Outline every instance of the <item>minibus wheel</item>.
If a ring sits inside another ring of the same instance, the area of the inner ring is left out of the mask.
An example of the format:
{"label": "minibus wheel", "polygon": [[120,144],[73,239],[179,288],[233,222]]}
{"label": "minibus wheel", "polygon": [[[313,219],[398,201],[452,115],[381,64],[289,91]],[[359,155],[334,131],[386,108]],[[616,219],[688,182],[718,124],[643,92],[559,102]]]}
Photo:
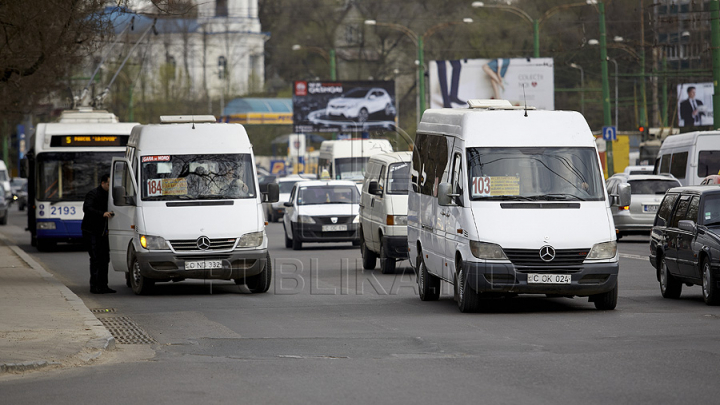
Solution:
{"label": "minibus wheel", "polygon": [[283,223],[283,231],[285,243],[285,248],[292,248],[293,244],[291,239],[289,237],[288,239],[286,228],[285,230],[285,226]]}
{"label": "minibus wheel", "polygon": [[387,257],[387,252],[381,240],[380,253],[380,263],[381,273],[386,274],[395,273],[396,265],[396,259],[389,257]]}
{"label": "minibus wheel", "polygon": [[590,299],[598,310],[614,310],[617,304],[618,290],[618,282],[616,285],[611,291],[593,296],[590,297]]}
{"label": "minibus wheel", "polygon": [[463,268],[461,260],[456,260],[456,272],[455,287],[458,306],[461,312],[468,313],[477,312],[480,306],[480,298],[479,293],[470,287],[467,275],[467,270]]}
{"label": "minibus wheel", "polygon": [[376,262],[377,258],[376,254],[368,249],[362,231],[361,232],[361,253],[363,265],[363,268],[367,270],[373,270],[376,266]]}
{"label": "minibus wheel", "polygon": [[268,291],[271,282],[272,274],[272,267],[270,253],[266,253],[266,263],[264,268],[259,274],[245,278],[245,284],[248,289],[253,293],[264,293]]}
{"label": "minibus wheel", "polygon": [[131,264],[130,268],[131,274],[130,280],[131,284],[131,288],[136,295],[146,295],[150,293],[154,285],[154,280],[146,277],[141,274],[140,267],[136,257],[133,256],[131,259]]}
{"label": "minibus wheel", "polygon": [[418,265],[417,274],[417,279],[419,290],[420,299],[423,301],[434,301],[439,299],[441,280],[428,272],[421,255],[417,260]]}

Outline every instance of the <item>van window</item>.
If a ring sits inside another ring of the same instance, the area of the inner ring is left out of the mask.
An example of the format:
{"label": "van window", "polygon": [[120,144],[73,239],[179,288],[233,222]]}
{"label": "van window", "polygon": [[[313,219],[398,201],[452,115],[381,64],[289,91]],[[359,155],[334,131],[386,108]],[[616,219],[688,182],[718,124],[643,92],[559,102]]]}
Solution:
{"label": "van window", "polygon": [[674,204],[678,197],[678,194],[667,194],[663,200],[656,216],[654,225],[659,226],[665,226],[667,223]]}
{"label": "van window", "polygon": [[394,194],[407,195],[410,177],[410,163],[394,163],[389,166],[389,174],[387,182],[387,194]]}
{"label": "van window", "polygon": [[370,157],[350,157],[346,158],[335,158],[335,168],[334,173],[331,173],[331,177],[335,179],[348,180],[361,180],[364,178],[365,168]]}
{"label": "van window", "polygon": [[660,165],[660,169],[658,173],[668,173],[670,172],[671,154],[667,154],[662,156],[662,159]]}
{"label": "van window", "polygon": [[685,215],[689,205],[690,201],[690,196],[683,196],[680,201],[672,218],[670,227],[677,228],[678,224],[681,219],[685,219]]}
{"label": "van window", "polygon": [[675,177],[679,179],[684,179],[686,176],[686,170],[688,158],[688,152],[673,153],[672,158],[670,169],[670,173]]}
{"label": "van window", "polygon": [[499,147],[495,148],[467,148],[469,194],[473,200],[486,199],[513,200],[581,200],[604,201],[605,197],[602,177],[600,173],[596,149],[592,147],[524,147],[518,148]]}
{"label": "van window", "polygon": [[712,174],[717,174],[720,170],[720,151],[700,151],[698,155],[698,170],[697,168],[698,177],[705,177]]}
{"label": "van window", "polygon": [[423,151],[427,148],[427,142],[428,136],[421,133],[417,133],[415,141],[415,146],[413,150],[412,160],[411,185],[414,192],[420,192],[420,184],[422,184],[424,180],[421,164]]}
{"label": "van window", "polygon": [[437,197],[437,187],[441,181],[448,164],[448,139],[443,136],[422,134],[418,134],[416,141],[416,148],[413,154],[413,188],[417,185],[418,191],[422,194]]}
{"label": "van window", "polygon": [[256,189],[251,154],[192,154],[190,155],[163,155],[141,156],[141,187],[143,200],[180,200],[256,198]]}
{"label": "van window", "polygon": [[453,158],[453,167],[451,183],[452,189],[452,194],[458,194],[458,196],[454,197],[453,200],[456,205],[463,205],[462,200],[463,192],[462,169],[462,156],[460,153],[456,153]]}

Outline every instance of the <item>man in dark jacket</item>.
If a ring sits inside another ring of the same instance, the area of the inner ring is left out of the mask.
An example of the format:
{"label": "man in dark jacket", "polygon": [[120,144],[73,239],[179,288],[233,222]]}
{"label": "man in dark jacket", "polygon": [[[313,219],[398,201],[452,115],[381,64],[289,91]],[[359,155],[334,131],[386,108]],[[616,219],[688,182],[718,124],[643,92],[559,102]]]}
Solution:
{"label": "man in dark jacket", "polygon": [[109,175],[102,175],[101,181],[101,185],[87,193],[84,201],[83,208],[84,215],[81,227],[85,241],[87,245],[90,258],[90,292],[94,294],[115,293],[116,291],[108,287],[109,243],[107,231],[107,220],[114,214],[108,211],[108,203]]}

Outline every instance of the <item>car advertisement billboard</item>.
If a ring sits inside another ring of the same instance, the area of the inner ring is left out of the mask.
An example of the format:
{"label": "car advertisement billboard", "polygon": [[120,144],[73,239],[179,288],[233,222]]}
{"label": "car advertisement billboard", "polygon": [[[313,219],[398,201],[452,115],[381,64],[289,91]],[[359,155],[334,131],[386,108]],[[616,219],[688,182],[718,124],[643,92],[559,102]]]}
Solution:
{"label": "car advertisement billboard", "polygon": [[552,58],[503,58],[499,59],[473,59],[432,61],[429,66],[429,78],[430,108],[467,108],[467,99],[506,99],[514,105],[524,105],[526,99],[527,105],[546,110],[554,110],[554,78]]}
{"label": "car advertisement billboard", "polygon": [[709,126],[713,125],[713,107],[712,98],[714,93],[713,82],[706,82],[702,83],[687,83],[677,85],[678,113],[678,127],[690,127]]}
{"label": "car advertisement billboard", "polygon": [[297,81],[294,83],[293,100],[293,120],[294,132],[298,133],[311,132],[355,132],[395,127],[397,116],[394,81],[353,81],[331,82]]}

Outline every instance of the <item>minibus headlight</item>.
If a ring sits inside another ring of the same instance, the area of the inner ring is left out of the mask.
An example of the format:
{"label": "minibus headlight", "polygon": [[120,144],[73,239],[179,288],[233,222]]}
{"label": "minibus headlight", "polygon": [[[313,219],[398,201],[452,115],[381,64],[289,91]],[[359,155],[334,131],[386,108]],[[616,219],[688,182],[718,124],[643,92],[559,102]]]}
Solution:
{"label": "minibus headlight", "polygon": [[407,216],[403,215],[387,215],[386,222],[387,225],[393,225],[406,226],[407,224]]}
{"label": "minibus headlight", "polygon": [[314,224],[315,222],[315,220],[310,216],[303,215],[299,215],[298,217],[298,221],[299,223]]}
{"label": "minibus headlight", "polygon": [[360,223],[360,216],[358,215],[357,214],[354,218],[352,223]]}
{"label": "minibus headlight", "polygon": [[483,259],[507,259],[500,245],[495,244],[476,241],[470,241],[470,246],[471,252],[476,258]]}
{"label": "minibus headlight", "polygon": [[263,241],[263,231],[258,232],[248,233],[239,238],[238,242],[237,247],[242,248],[252,247],[256,247],[261,245]]}
{"label": "minibus headlight", "polygon": [[52,230],[56,229],[56,223],[54,222],[37,222],[37,229]]}
{"label": "minibus headlight", "polygon": [[150,250],[164,250],[169,249],[166,240],[162,237],[158,236],[144,235],[140,235],[140,243],[143,248]]}
{"label": "minibus headlight", "polygon": [[588,254],[586,258],[591,260],[595,260],[608,259],[614,258],[617,252],[617,245],[616,241],[609,241],[611,242],[598,243],[593,246],[591,250]]}

